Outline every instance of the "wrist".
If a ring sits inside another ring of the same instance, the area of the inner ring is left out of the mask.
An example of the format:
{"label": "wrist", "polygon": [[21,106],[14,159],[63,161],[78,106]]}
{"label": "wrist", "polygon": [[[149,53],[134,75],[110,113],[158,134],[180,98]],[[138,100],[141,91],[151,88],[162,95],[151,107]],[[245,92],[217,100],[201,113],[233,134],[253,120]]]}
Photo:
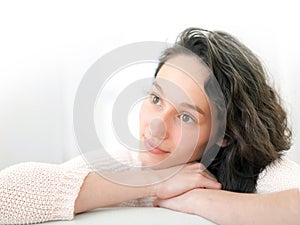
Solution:
{"label": "wrist", "polygon": [[154,170],[150,170],[148,171],[144,171],[144,175],[143,173],[144,178],[148,184],[145,185],[147,186],[143,186],[146,188],[146,193],[147,191],[148,196],[155,197],[159,198],[159,191],[161,188],[163,181],[161,177],[162,170],[157,170],[159,171]]}
{"label": "wrist", "polygon": [[198,188],[191,190],[185,193],[186,197],[185,200],[187,207],[186,209],[188,213],[193,214],[199,215],[199,208],[203,207],[202,202],[203,204],[203,195],[205,195],[205,193],[206,189]]}
{"label": "wrist", "polygon": [[147,190],[148,196],[155,197],[157,197],[157,184],[152,184],[148,186],[147,185]]}

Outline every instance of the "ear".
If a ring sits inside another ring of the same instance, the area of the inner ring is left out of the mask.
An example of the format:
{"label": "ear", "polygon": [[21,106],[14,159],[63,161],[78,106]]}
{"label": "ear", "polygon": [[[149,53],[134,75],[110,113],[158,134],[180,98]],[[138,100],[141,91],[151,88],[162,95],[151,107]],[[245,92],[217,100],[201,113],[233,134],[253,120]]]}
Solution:
{"label": "ear", "polygon": [[218,141],[217,144],[218,145],[221,147],[227,147],[229,143],[227,138],[225,138],[223,139]]}

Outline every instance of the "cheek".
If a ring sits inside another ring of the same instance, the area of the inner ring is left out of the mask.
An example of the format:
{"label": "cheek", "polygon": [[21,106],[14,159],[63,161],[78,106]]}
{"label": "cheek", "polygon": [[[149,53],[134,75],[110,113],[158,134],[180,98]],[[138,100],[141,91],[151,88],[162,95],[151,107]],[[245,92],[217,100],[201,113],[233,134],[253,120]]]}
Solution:
{"label": "cheek", "polygon": [[143,136],[144,132],[150,118],[149,107],[145,101],[147,100],[144,100],[144,102],[142,104],[139,115],[139,129],[140,139]]}
{"label": "cheek", "polygon": [[179,136],[177,140],[179,140],[177,144],[181,150],[182,154],[187,154],[195,156],[196,158],[201,157],[202,154],[208,142],[210,135],[210,130],[208,127],[204,126],[200,128],[199,127],[194,129],[187,129],[182,131],[182,135]]}
{"label": "cheek", "polygon": [[189,151],[187,150],[194,148],[192,147],[197,146],[197,140],[199,137],[199,132],[198,130],[188,129],[187,130],[183,130],[179,132],[178,131],[178,136],[176,138],[177,141],[180,146],[180,148],[183,148],[185,152],[186,151]]}

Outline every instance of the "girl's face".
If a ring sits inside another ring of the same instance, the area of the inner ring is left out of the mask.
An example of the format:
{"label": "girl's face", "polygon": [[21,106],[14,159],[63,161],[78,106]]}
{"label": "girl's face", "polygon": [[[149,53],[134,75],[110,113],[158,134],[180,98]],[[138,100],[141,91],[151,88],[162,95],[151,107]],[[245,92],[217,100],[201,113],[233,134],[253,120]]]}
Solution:
{"label": "girl's face", "polygon": [[201,157],[210,137],[211,125],[211,115],[209,103],[203,90],[205,78],[200,79],[196,82],[192,77],[199,76],[207,77],[208,71],[198,62],[192,60],[193,65],[189,65],[191,61],[182,66],[176,62],[181,62],[185,59],[191,60],[190,56],[176,56],[163,65],[159,71],[147,98],[143,102],[140,113],[140,139],[144,146],[140,146],[141,150],[139,157],[143,165],[158,168],[164,168],[197,160]]}

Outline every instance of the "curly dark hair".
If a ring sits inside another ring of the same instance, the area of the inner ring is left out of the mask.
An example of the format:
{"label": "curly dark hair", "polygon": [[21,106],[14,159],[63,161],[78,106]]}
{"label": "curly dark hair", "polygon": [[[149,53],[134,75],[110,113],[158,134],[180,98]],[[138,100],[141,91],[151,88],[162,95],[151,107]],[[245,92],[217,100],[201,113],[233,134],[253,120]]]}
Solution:
{"label": "curly dark hair", "polygon": [[280,98],[276,91],[267,83],[267,78],[266,73],[260,61],[250,49],[228,33],[217,31],[213,32],[198,28],[188,28],[179,35],[174,46],[165,50],[160,59],[155,75],[156,76],[160,68],[170,58],[183,52],[178,50],[177,46],[183,47],[200,57],[203,62],[210,68],[219,84],[224,96],[227,113],[225,133],[226,146],[221,148],[217,155],[210,164],[208,168],[216,177],[221,184],[223,189],[231,191],[249,193],[255,192],[257,179],[260,172],[268,165],[281,157],[284,151],[288,150],[291,145],[291,131],[288,126],[286,114],[280,103]]}

